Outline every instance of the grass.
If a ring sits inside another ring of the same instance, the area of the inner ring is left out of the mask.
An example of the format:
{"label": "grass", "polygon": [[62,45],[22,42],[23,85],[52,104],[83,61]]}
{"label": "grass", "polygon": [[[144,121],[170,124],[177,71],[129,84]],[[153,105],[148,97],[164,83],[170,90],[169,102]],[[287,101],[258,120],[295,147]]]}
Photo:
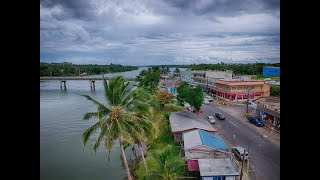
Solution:
{"label": "grass", "polygon": [[257,80],[264,80],[266,78],[270,78],[271,80],[275,80],[280,81],[280,76],[265,76],[265,77],[261,75],[257,75],[256,77],[252,77],[252,79]]}

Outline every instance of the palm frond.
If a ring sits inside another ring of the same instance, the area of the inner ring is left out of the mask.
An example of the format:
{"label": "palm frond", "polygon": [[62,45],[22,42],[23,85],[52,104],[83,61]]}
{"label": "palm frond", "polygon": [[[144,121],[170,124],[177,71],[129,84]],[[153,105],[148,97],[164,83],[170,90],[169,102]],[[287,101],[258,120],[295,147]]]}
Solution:
{"label": "palm frond", "polygon": [[89,100],[95,104],[99,111],[108,111],[109,110],[106,106],[94,99],[87,95],[80,95],[82,96]]}
{"label": "palm frond", "polygon": [[89,138],[92,134],[94,132],[100,127],[100,123],[99,121],[97,122],[93,125],[88,128],[82,135],[82,141],[84,146],[85,146]]}
{"label": "palm frond", "polygon": [[88,120],[95,117],[96,118],[98,118],[98,112],[89,112],[85,114],[84,113],[83,120]]}

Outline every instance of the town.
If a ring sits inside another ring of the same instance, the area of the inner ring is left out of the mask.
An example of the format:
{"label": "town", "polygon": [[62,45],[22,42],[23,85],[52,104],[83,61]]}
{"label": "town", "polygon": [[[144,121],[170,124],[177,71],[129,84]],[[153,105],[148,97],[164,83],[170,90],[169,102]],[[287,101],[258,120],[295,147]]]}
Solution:
{"label": "town", "polygon": [[[175,142],[180,143],[182,155],[186,158],[188,171],[192,174],[204,180],[211,179],[217,180],[252,179],[280,179],[280,97],[270,96],[270,86],[280,86],[280,82],[265,78],[261,80],[255,80],[253,76],[235,76],[232,71],[228,70],[222,71],[182,71],[176,70],[172,72],[162,71],[160,85],[162,90],[177,96],[177,89],[181,83],[187,82],[190,87],[201,85],[203,88],[205,98],[200,110],[194,114],[195,108],[185,102],[183,111],[172,112],[169,119],[171,129]],[[262,73],[264,77],[280,77],[280,67],[264,67]]]}

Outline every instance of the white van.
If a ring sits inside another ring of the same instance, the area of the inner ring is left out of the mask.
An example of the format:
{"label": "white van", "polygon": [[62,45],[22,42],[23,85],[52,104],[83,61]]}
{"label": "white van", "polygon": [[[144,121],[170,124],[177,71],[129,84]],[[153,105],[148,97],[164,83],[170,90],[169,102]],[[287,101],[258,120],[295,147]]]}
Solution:
{"label": "white van", "polygon": [[246,160],[248,159],[248,154],[247,150],[245,153],[245,157],[244,155],[244,151],[245,149],[242,147],[236,146],[238,147],[233,147],[232,149],[232,153],[234,153],[234,155],[237,159],[242,161],[244,157],[245,161]]}
{"label": "white van", "polygon": [[214,101],[212,100],[214,99],[210,96],[206,96],[205,99],[206,99],[210,102]]}

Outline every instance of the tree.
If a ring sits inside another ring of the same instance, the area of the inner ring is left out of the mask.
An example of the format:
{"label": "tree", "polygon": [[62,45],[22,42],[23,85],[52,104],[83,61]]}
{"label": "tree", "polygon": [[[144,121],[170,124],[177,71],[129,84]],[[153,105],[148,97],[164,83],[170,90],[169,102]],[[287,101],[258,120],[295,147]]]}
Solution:
{"label": "tree", "polygon": [[186,82],[182,82],[178,88],[177,89],[177,94],[178,92],[177,98],[179,105],[184,105],[185,99],[185,97],[187,93],[186,94],[186,89],[190,88],[189,87],[188,83]]}
{"label": "tree", "polygon": [[270,95],[273,96],[280,96],[280,86],[270,86]]}
{"label": "tree", "polygon": [[195,108],[197,112],[199,111],[201,107],[204,100],[203,89],[200,85],[199,85],[194,88],[189,87],[186,82],[183,82],[177,89],[178,94],[177,98],[179,103],[182,104],[185,102],[189,103],[189,104]]}
{"label": "tree", "polygon": [[160,80],[160,72],[159,68],[154,67],[152,68],[147,69],[149,70],[141,71],[139,74],[137,79],[138,83],[138,86],[141,87],[145,88],[148,92],[155,92],[159,84]]}
{"label": "tree", "polygon": [[183,157],[176,156],[173,152],[173,147],[169,144],[164,151],[162,151],[158,152],[153,155],[157,165],[154,169],[149,172],[146,173],[146,176],[151,179],[172,180],[176,179],[182,175],[184,166],[185,165],[185,161]]}
{"label": "tree", "polygon": [[119,140],[120,144],[121,153],[124,164],[128,178],[130,180],[132,179],[129,169],[124,150],[123,146],[124,142],[128,142],[132,143],[134,141],[130,134],[130,133],[134,132],[142,137],[143,135],[139,133],[138,129],[140,124],[143,124],[144,118],[139,118],[135,111],[143,106],[147,106],[144,102],[138,99],[134,96],[134,89],[129,86],[129,82],[125,82],[123,76],[118,76],[111,79],[109,83],[105,80],[103,81],[106,104],[101,103],[95,100],[87,95],[81,95],[96,105],[98,111],[94,112],[89,112],[84,115],[83,119],[88,120],[92,118],[97,118],[98,120],[83,133],[82,140],[85,147],[89,138],[92,134],[98,130],[100,130],[99,135],[96,140],[93,149],[95,152],[100,145],[103,140],[104,146],[110,157],[111,150],[116,140]]}
{"label": "tree", "polygon": [[160,90],[156,93],[160,106],[163,107],[164,107],[164,105],[172,102],[173,100],[173,96],[171,94],[164,90]]}

